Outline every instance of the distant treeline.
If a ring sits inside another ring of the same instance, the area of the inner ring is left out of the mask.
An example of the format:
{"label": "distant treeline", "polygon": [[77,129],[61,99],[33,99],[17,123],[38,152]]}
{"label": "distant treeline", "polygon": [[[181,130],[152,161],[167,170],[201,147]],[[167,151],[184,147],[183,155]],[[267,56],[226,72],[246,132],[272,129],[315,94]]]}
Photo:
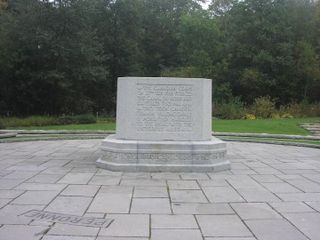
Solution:
{"label": "distant treeline", "polygon": [[41,114],[57,115],[62,114],[75,114],[93,112],[111,114],[115,111],[116,91],[116,79],[120,76],[160,76],[203,77],[213,79],[214,88],[213,93],[215,103],[219,105],[237,100],[249,105],[259,97],[268,96],[278,106],[301,101],[313,103],[320,101],[320,1],[304,0],[213,0],[208,10],[201,9],[201,0],[8,0],[8,4],[3,4],[0,13],[0,114],[22,115]]}

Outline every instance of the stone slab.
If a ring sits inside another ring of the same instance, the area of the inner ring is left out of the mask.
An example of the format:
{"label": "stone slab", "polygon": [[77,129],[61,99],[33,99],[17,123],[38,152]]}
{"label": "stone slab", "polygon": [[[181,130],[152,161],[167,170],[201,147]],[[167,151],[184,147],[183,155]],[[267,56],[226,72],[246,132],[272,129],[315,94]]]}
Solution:
{"label": "stone slab", "polygon": [[138,77],[118,77],[117,112],[117,123],[116,134],[118,139],[155,140],[209,140],[211,136],[211,79],[183,78],[170,78]]}

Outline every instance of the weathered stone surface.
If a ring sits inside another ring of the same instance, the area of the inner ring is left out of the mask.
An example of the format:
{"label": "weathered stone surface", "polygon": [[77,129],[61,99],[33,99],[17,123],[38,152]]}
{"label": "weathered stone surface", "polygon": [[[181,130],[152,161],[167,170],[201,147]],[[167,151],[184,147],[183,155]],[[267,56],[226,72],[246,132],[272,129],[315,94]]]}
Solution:
{"label": "weathered stone surface", "polygon": [[197,140],[210,140],[211,136],[211,79],[181,78],[162,78],[140,77],[123,77],[118,79],[117,114],[117,130],[116,136],[118,139],[145,140]]}
{"label": "weathered stone surface", "polygon": [[102,156],[97,162],[97,166],[115,171],[133,171],[156,172],[160,171],[175,172],[205,172],[226,170],[230,168],[230,162],[224,159],[226,151],[226,144],[220,140],[211,136],[211,79],[183,78],[164,78],[142,77],[123,77],[118,79],[117,110],[117,125],[116,134],[108,136],[101,144]]}

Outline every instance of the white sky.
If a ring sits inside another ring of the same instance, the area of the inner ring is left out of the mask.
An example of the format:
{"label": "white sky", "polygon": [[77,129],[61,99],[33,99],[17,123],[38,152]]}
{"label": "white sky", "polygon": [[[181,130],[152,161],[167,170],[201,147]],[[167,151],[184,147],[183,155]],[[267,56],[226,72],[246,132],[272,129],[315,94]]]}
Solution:
{"label": "white sky", "polygon": [[206,3],[201,4],[204,9],[207,9],[210,3],[210,0],[206,0]]}

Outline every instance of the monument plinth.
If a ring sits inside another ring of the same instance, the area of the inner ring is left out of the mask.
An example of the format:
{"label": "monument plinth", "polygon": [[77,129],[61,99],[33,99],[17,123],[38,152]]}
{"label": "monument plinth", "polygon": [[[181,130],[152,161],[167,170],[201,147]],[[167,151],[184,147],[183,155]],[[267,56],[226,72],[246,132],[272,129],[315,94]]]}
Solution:
{"label": "monument plinth", "polygon": [[102,156],[97,162],[98,166],[109,170],[122,171],[193,171],[197,172],[216,171],[230,169],[230,163],[224,158],[226,151],[226,143],[212,136],[211,127],[211,80],[194,78],[167,78],[145,77],[118,77],[116,134],[108,136],[101,144]]}

